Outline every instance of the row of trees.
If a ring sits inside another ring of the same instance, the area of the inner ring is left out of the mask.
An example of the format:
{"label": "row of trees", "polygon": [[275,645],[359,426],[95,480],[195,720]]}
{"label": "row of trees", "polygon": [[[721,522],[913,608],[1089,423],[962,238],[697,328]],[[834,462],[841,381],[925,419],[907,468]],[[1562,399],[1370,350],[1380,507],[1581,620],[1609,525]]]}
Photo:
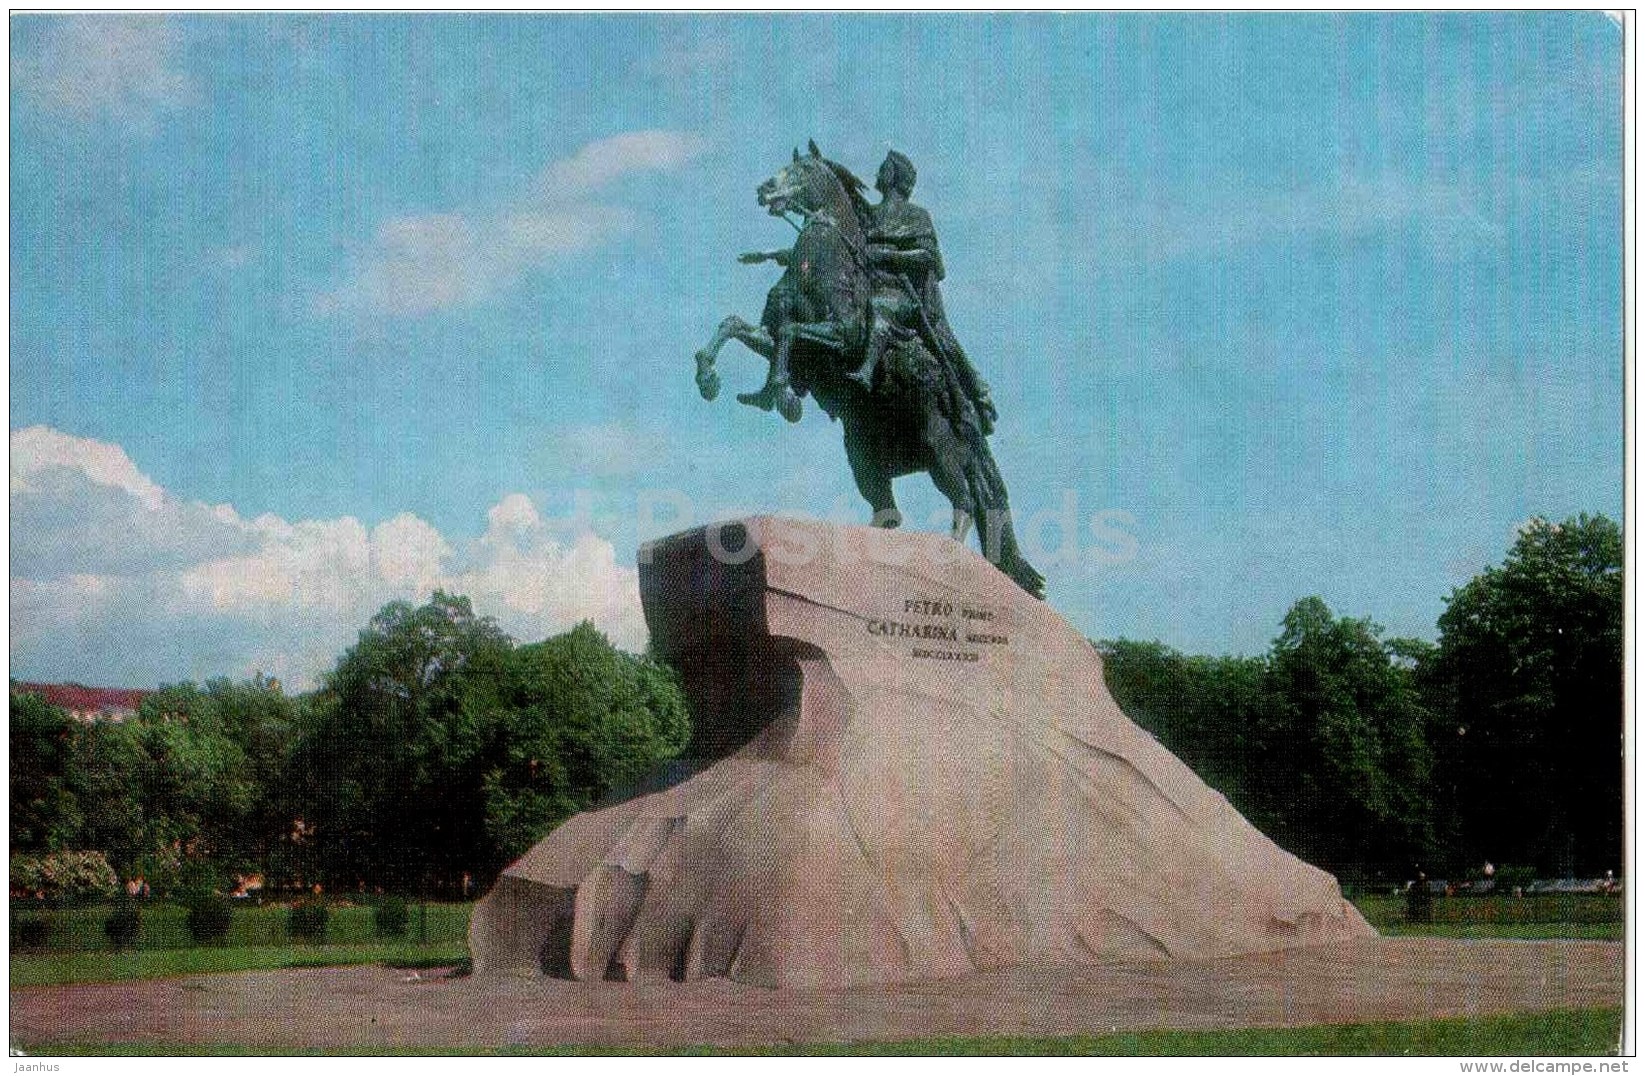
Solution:
{"label": "row of trees", "polygon": [[[33,696],[12,698],[10,774],[12,851],[101,850],[124,878],[140,873],[162,892],[191,871],[248,872],[335,888],[479,888],[561,820],[638,781],[689,743],[688,711],[670,669],[614,648],[588,623],[545,642],[518,646],[463,598],[438,593],[423,607],[394,602],[377,615],[315,693],[291,698],[266,681],[172,686],[147,699],[134,722],[81,724]],[[1387,638],[1369,621],[1336,616],[1316,597],[1295,604],[1268,652],[1256,657],[1190,657],[1159,643],[1103,643],[1109,685],[1123,708],[1281,845],[1353,882],[1407,878],[1418,867],[1450,873],[1490,861],[1552,872],[1600,872],[1620,865],[1622,817],[1622,539],[1614,522],[1583,516],[1561,524],[1533,521],[1505,559],[1450,596],[1436,643]]]}
{"label": "row of trees", "polygon": [[1560,524],[1535,519],[1522,530],[1505,561],[1453,592],[1439,621],[1439,640],[1386,639],[1371,621],[1335,616],[1318,597],[1294,604],[1266,655],[1206,658],[1181,654],[1162,644],[1119,641],[1103,644],[1109,685],[1123,708],[1282,846],[1352,882],[1410,878],[1415,868],[1455,875],[1489,862],[1527,867],[1547,874],[1598,873],[1621,866],[1623,810],[1623,539],[1614,521],[1584,515]]}
{"label": "row of trees", "polygon": [[13,696],[11,723],[11,845],[13,852],[100,849],[124,878],[141,875],[162,891],[188,886],[186,874],[204,868],[224,882],[232,873],[263,872],[268,878],[352,889],[361,885],[404,891],[480,886],[562,819],[637,781],[683,749],[690,735],[686,708],[672,672],[648,659],[618,651],[589,623],[541,643],[518,646],[463,598],[437,593],[426,606],[392,603],[378,614],[316,692],[292,698],[267,681],[170,686],[145,700],[135,721],[82,724],[34,696]]}

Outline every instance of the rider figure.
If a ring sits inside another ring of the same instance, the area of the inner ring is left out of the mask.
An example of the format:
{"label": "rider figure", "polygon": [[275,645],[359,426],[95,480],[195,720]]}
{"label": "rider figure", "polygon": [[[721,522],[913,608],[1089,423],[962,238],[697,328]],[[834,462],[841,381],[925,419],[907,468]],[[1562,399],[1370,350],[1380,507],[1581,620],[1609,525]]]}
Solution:
{"label": "rider figure", "polygon": [[957,340],[946,318],[938,285],[945,274],[935,231],[927,211],[910,201],[917,175],[910,159],[892,149],[880,167],[875,186],[882,198],[868,223],[870,264],[883,281],[877,281],[872,306],[872,324],[862,367],[846,375],[866,389],[872,388],[874,374],[889,342],[910,330],[925,335],[943,361],[958,375],[962,388],[978,411],[985,435],[990,432],[997,415],[987,387]]}
{"label": "rider figure", "polygon": [[[871,326],[862,365],[844,375],[866,390],[872,390],[874,375],[889,343],[913,335],[924,336],[937,358],[956,374],[962,390],[976,408],[984,436],[992,431],[997,414],[988,389],[957,340],[946,317],[938,284],[945,274],[935,231],[927,211],[910,201],[917,174],[909,158],[892,149],[880,167],[875,186],[882,200],[871,209],[871,219],[864,222],[868,231],[870,268],[875,277],[871,307]],[[749,265],[771,260],[787,269],[793,252],[788,250],[743,253],[738,260]],[[781,281],[767,301],[780,301]]]}

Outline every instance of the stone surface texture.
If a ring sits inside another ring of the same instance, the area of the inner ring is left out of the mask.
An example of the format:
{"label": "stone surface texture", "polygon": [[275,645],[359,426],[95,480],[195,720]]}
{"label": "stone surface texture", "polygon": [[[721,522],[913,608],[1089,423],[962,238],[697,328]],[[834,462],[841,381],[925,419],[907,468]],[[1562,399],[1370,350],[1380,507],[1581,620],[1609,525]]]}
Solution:
{"label": "stone surface texture", "polygon": [[477,974],[526,973],[589,980],[695,980],[722,976],[751,985],[818,990],[958,976],[1020,964],[1063,964],[1144,958],[1203,959],[1369,937],[1374,933],[1328,875],[1278,848],[1120,710],[1106,689],[1100,656],[1080,633],[978,555],[942,536],[760,517],[684,532],[641,550],[641,593],[655,649],[680,670],[693,707],[701,769],[673,786],[571,818],[510,867],[475,911],[470,938]]}

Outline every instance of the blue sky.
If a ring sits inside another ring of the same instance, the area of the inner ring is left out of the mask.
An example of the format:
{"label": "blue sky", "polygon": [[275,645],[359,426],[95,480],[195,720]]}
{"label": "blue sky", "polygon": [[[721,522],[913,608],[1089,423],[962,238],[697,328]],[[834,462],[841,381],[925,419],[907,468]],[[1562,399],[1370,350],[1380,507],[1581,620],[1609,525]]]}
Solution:
{"label": "blue sky", "polygon": [[[632,566],[638,539],[754,509],[862,519],[836,428],[814,411],[798,427],[692,390],[690,354],[727,312],[755,318],[774,273],[733,259],[793,234],[754,205],[753,188],[807,138],[868,176],[892,145],[911,156],[944,245],[950,320],[992,386],[1003,417],[993,441],[1019,516],[1054,546],[1060,514],[1102,517],[1132,539],[1044,563],[1052,603],[1088,635],[1157,638],[1195,652],[1259,652],[1294,599],[1310,594],[1398,633],[1431,637],[1446,593],[1501,556],[1527,517],[1622,511],[1621,31],[1598,13],[1437,15],[377,16],[13,17],[11,164],[12,675],[136,686],[260,670],[310,684],[383,601],[458,586],[520,638],[539,638],[588,615],[625,645],[643,645]],[[923,477],[897,487],[911,522],[927,528],[947,507]],[[755,386],[763,365],[731,346],[721,362],[730,389]]]}

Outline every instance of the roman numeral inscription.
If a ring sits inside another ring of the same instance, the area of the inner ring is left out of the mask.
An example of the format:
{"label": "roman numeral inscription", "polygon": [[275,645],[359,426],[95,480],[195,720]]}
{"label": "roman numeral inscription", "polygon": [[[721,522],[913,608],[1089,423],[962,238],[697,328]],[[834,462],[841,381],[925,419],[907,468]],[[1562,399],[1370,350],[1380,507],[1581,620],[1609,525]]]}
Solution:
{"label": "roman numeral inscription", "polygon": [[938,649],[922,646],[911,646],[910,656],[919,659],[975,663],[981,661],[982,651],[963,648],[967,646],[1009,646],[1009,637],[990,628],[997,615],[991,610],[941,600],[905,598],[898,618],[870,619],[866,621],[867,633],[882,637],[954,644],[952,647]]}

